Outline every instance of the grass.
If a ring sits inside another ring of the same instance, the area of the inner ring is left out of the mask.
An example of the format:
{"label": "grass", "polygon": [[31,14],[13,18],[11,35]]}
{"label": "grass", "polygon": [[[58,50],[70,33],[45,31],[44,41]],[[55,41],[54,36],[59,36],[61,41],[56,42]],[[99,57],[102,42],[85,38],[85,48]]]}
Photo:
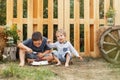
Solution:
{"label": "grass", "polygon": [[7,64],[9,63],[5,64],[5,67],[0,69],[0,78],[10,80],[54,80],[52,79],[56,76],[55,75],[51,70],[44,68],[46,67],[41,67],[39,66],[35,67],[31,66],[19,67],[18,64],[11,62],[12,63]]}

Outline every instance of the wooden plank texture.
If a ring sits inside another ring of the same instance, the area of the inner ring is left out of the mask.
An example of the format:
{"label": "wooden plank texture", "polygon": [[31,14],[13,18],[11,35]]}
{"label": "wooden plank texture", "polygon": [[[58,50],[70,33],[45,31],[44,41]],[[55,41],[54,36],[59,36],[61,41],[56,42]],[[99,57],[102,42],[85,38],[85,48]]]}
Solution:
{"label": "wooden plank texture", "polygon": [[79,15],[79,4],[80,4],[79,0],[74,0],[74,46],[78,52],[79,50],[80,52],[80,34],[79,25],[80,27],[79,18],[80,20]]}
{"label": "wooden plank texture", "polygon": [[[22,22],[23,16],[23,0],[17,0],[17,21],[18,19],[17,27],[21,32],[22,34],[23,32],[23,20]],[[21,42],[23,40],[23,36],[21,34],[20,39]]]}
{"label": "wooden plank texture", "polygon": [[7,18],[7,25],[10,26],[11,26],[13,22],[12,23],[13,15],[13,0],[7,0],[7,9],[6,7],[7,11],[7,14],[6,12]]}
{"label": "wooden plank texture", "polygon": [[[58,29],[63,28],[65,31],[67,36],[67,40],[70,40],[70,24],[74,24],[74,47],[78,50],[76,51],[80,51],[80,24],[84,24],[84,41],[85,45],[84,47],[84,51],[82,54],[84,53],[85,56],[91,56],[95,57],[98,55],[97,40],[96,42],[97,36],[96,32],[99,28],[99,24],[102,24],[107,25],[106,20],[106,19],[105,15],[103,19],[99,19],[99,4],[100,0],[84,0],[84,18],[82,19],[79,18],[80,9],[79,8],[80,4],[80,0],[74,0],[74,18],[70,18],[70,0],[58,0],[58,18],[53,19],[53,15],[54,7],[53,9],[54,3],[53,5],[54,0],[48,0],[48,18],[43,18],[43,0],[27,0],[27,6],[28,14],[27,18],[23,18],[23,0],[17,0],[17,18],[13,18],[13,0],[7,0],[7,8],[6,6],[7,12],[7,25],[17,24],[18,28],[23,32],[22,30],[23,24],[27,24],[27,38],[31,38],[32,33],[35,31],[41,31],[39,32],[43,33],[43,25],[46,24],[48,25],[48,39],[49,37],[52,41],[53,39],[53,30],[54,32],[53,24],[58,25]],[[119,8],[120,0],[113,0],[113,5],[115,9],[116,13],[115,19],[115,23],[116,25],[120,25],[120,10]],[[110,0],[104,0],[104,13],[106,13],[109,8],[110,2]],[[23,36],[21,36],[20,38],[22,41],[23,37]],[[94,44],[93,42],[94,40]]]}
{"label": "wooden plank texture", "polygon": [[85,49],[85,53],[88,57],[90,54],[90,31],[89,18],[90,18],[89,7],[90,6],[89,3],[91,1],[87,0],[84,0],[84,13],[85,17],[84,15],[85,23],[84,25],[85,31],[84,30],[85,34],[84,35],[85,39],[84,37],[85,41],[84,39],[85,43],[85,47],[84,45]]}
{"label": "wooden plank texture", "polygon": [[28,15],[27,22],[28,20],[27,33],[27,38],[31,38],[33,31],[33,0],[28,0],[28,8],[27,6],[28,10]]}
{"label": "wooden plank texture", "polygon": [[37,31],[40,31],[43,35],[43,0],[38,0],[38,9],[37,7],[38,11],[37,9],[38,14],[37,12],[37,17],[38,21],[37,22]]}
{"label": "wooden plank texture", "polygon": [[64,9],[64,0],[58,0],[58,27],[59,29],[63,29],[64,25],[63,26],[64,22],[64,13],[63,15]]}
{"label": "wooden plank texture", "polygon": [[69,25],[70,21],[69,23],[70,17],[70,0],[64,0],[64,27],[63,27],[66,33],[66,39],[69,40],[70,40],[70,35],[69,37],[70,33],[70,23]]}
{"label": "wooden plank texture", "polygon": [[114,2],[113,6],[114,4],[114,8],[116,12],[115,17],[115,25],[120,25],[120,0],[116,0],[112,2]]}
{"label": "wooden plank texture", "polygon": [[52,40],[53,42],[53,0],[48,0],[48,38]]}
{"label": "wooden plank texture", "polygon": [[97,34],[96,33],[98,32],[96,32],[99,28],[99,0],[94,0],[94,6],[95,4],[94,11],[94,15],[95,13],[94,18],[94,34],[95,32],[94,37],[94,44],[95,42],[94,47],[94,52],[90,54],[92,55],[90,56],[96,57],[97,56],[99,51],[97,43]]}

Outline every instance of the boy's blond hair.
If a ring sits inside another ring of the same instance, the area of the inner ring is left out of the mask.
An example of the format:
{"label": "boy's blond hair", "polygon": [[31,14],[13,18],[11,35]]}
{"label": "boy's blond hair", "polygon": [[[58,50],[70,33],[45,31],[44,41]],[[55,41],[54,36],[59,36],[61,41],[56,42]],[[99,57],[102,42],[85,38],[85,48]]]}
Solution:
{"label": "boy's blond hair", "polygon": [[66,32],[62,29],[59,29],[56,31],[56,36],[57,34],[57,33],[61,33],[65,36],[66,36]]}

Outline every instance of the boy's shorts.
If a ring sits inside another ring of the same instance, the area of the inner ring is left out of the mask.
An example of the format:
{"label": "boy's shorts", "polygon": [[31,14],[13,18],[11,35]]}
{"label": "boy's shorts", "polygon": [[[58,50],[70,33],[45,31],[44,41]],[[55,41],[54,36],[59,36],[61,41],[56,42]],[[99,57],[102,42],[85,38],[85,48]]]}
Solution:
{"label": "boy's shorts", "polygon": [[[33,59],[37,59],[40,58],[36,55],[39,53],[36,54],[30,53],[26,53],[26,58]],[[49,54],[44,55],[47,56],[49,56]]]}
{"label": "boy's shorts", "polygon": [[72,59],[72,57],[69,51],[65,53],[61,54],[60,55],[57,51],[53,51],[53,55],[54,55],[62,62],[66,62],[66,54],[70,54],[70,59]]}
{"label": "boy's shorts", "polygon": [[33,59],[37,59],[38,58],[37,54],[30,53],[26,53],[26,58]]}

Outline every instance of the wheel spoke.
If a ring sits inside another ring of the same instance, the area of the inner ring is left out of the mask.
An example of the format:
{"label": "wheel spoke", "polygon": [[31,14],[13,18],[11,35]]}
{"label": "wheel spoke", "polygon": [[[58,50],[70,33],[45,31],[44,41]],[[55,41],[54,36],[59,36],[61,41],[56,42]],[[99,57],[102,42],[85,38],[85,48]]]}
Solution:
{"label": "wheel spoke", "polygon": [[115,41],[116,44],[117,42],[117,41],[115,37],[110,33],[107,34]]}
{"label": "wheel spoke", "polygon": [[102,50],[105,55],[106,53],[107,52],[103,49],[100,49]]}
{"label": "wheel spoke", "polygon": [[118,30],[119,40],[120,38],[120,30]]}
{"label": "wheel spoke", "polygon": [[106,52],[106,54],[107,54],[117,49],[117,47],[114,48]]}
{"label": "wheel spoke", "polygon": [[120,26],[118,27],[112,27],[105,30],[107,31],[103,31],[105,32],[101,35],[100,39],[100,43],[99,41],[100,44],[99,47],[102,54],[105,59],[111,62],[116,64],[120,64],[120,58],[119,60],[120,56]]}
{"label": "wheel spoke", "polygon": [[114,46],[116,46],[116,44],[115,43],[105,42],[104,40],[103,44]]}
{"label": "wheel spoke", "polygon": [[120,50],[118,50],[116,55],[114,59],[115,60],[117,60],[120,53]]}

